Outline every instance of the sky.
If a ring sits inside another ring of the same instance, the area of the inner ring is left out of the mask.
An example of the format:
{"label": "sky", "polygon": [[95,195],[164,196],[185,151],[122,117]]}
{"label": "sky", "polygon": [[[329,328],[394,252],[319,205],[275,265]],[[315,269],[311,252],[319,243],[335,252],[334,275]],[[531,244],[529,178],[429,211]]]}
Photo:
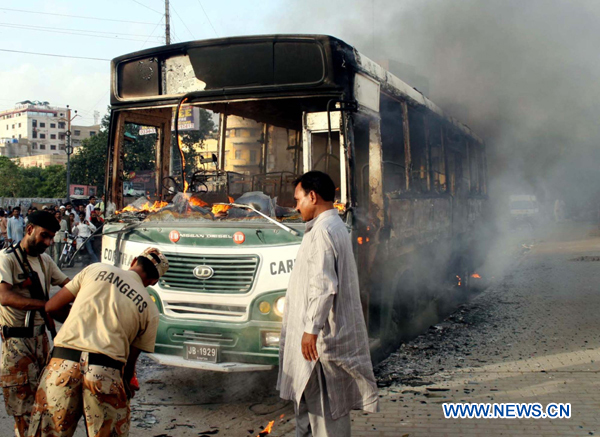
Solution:
{"label": "sky", "polygon": [[[101,2],[64,0],[60,1],[39,1],[3,0],[0,4],[0,50],[8,50],[102,59],[106,60],[77,59],[0,51],[0,110],[10,109],[17,102],[25,100],[49,101],[51,105],[71,107],[78,110],[78,122],[84,125],[93,124],[93,111],[99,111],[103,116],[109,103],[109,60],[120,55],[165,44],[164,2],[160,0],[105,0]],[[300,2],[291,1],[263,0],[256,2],[233,0],[214,1],[200,0],[170,0],[172,43],[238,35],[251,35],[280,32],[319,33],[332,33],[333,29],[326,17],[317,23],[305,16]],[[369,1],[343,2],[350,7],[331,9],[336,22],[360,17],[364,6],[369,6]]]}

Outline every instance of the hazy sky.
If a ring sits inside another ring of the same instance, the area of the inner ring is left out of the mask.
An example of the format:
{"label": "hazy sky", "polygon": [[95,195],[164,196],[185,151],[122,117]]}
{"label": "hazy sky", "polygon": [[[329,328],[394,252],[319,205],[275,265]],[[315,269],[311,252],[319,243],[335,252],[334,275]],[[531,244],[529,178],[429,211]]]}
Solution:
{"label": "hazy sky", "polygon": [[[73,56],[108,59],[142,49],[164,44],[164,2],[160,0],[49,1],[33,0],[25,2],[18,0],[3,0],[0,4],[0,49]],[[329,12],[318,20],[310,19],[299,2],[291,1],[262,0],[258,2],[235,0],[210,1],[204,0],[171,0],[171,27],[172,43],[185,41],[237,35],[283,32],[318,33],[334,33],[336,28],[331,24],[359,18],[364,13],[363,8],[371,9],[371,1],[334,2]],[[52,105],[63,106],[68,104],[82,115],[80,123],[93,124],[93,111],[98,110],[103,116],[109,101],[109,61],[64,58],[0,51],[0,110],[11,108],[18,100],[47,100]],[[107,21],[106,20],[136,21],[141,23]],[[95,19],[68,17],[63,15],[97,18]]]}

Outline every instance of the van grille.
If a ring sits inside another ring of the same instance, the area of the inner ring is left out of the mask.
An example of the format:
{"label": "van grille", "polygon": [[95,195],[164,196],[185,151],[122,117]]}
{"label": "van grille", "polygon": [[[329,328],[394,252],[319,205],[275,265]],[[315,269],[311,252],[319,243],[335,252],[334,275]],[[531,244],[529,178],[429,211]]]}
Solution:
{"label": "van grille", "polygon": [[[164,290],[201,292],[210,293],[221,293],[242,294],[250,291],[254,282],[260,258],[256,255],[199,255],[173,254],[165,253],[170,265],[168,272],[161,278],[160,285]],[[198,279],[193,274],[194,268],[200,265],[210,266],[214,271],[214,275],[208,279]]]}

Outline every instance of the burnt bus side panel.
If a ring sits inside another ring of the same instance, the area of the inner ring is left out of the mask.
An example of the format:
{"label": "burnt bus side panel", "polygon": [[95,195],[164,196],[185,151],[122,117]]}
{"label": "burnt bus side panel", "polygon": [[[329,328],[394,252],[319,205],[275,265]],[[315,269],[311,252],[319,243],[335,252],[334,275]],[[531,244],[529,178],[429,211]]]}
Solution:
{"label": "burnt bus side panel", "polygon": [[381,326],[371,325],[370,329],[380,331],[383,342],[387,347],[394,347],[400,342],[420,333],[469,297],[468,276],[477,262],[471,258],[478,228],[481,224],[485,198],[474,198],[464,199],[465,211],[465,221],[453,222],[454,199],[450,196],[428,198],[389,198],[387,216],[390,230],[388,239],[378,247],[371,279],[381,291],[371,306],[372,319]]}

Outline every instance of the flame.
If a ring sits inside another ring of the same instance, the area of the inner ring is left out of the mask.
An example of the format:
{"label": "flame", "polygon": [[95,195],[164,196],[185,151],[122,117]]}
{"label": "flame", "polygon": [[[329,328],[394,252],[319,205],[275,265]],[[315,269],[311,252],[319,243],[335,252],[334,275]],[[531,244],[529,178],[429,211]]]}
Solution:
{"label": "flame", "polygon": [[471,277],[477,279],[481,279],[481,276],[477,273],[475,273],[471,275]]}
{"label": "flame", "polygon": [[358,237],[357,240],[359,245],[362,245],[363,243],[363,237]]}
{"label": "flame", "polygon": [[272,429],[274,425],[274,421],[270,421],[265,429],[258,434],[257,437],[263,437],[271,433]]}
{"label": "flame", "polygon": [[215,215],[228,211],[231,207],[231,206],[223,204],[216,204],[212,206],[212,213]]}
{"label": "flame", "polygon": [[[212,213],[215,215],[226,212],[227,211],[231,208],[231,206],[222,204],[216,204],[212,206]],[[234,203],[235,201],[233,197],[229,196],[228,197],[229,203]]]}
{"label": "flame", "polygon": [[124,207],[121,211],[117,211],[116,214],[120,214],[124,212],[154,212],[158,211],[169,204],[166,202],[156,201],[150,206],[150,202],[146,202],[139,208],[134,207],[136,206],[130,205]]}
{"label": "flame", "polygon": [[199,207],[204,207],[208,206],[208,203],[205,202],[199,198],[195,197],[191,197],[188,201],[191,205]]}
{"label": "flame", "polygon": [[335,208],[340,212],[345,212],[345,205],[339,202],[335,202],[334,205]]}
{"label": "flame", "polygon": [[456,275],[457,280],[458,278],[458,284],[456,285],[461,286],[462,280],[460,276]]}

